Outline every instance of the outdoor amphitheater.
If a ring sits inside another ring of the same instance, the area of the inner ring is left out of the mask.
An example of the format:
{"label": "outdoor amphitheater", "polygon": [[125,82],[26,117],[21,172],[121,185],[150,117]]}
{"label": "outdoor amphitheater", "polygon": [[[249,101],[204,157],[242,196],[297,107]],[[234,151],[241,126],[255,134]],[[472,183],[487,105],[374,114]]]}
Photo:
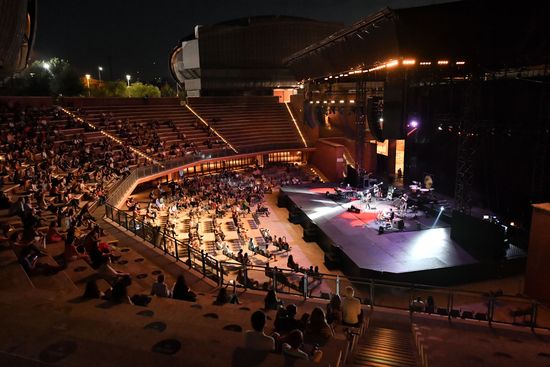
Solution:
{"label": "outdoor amphitheater", "polygon": [[[549,38],[543,13],[527,6],[513,13],[468,1],[383,9],[364,14],[353,25],[291,16],[249,16],[195,27],[164,55],[176,92],[170,96],[131,96],[134,75],[115,81],[101,66],[97,77],[80,77],[80,93],[8,93],[20,83],[31,89],[47,78],[53,86],[61,80],[54,63],[36,72],[33,55],[39,1],[0,1],[0,78],[0,311],[0,366],[156,366],[163,364],[198,366],[274,366],[389,367],[550,365],[550,298],[549,275],[550,247],[549,92]],[[126,96],[101,95],[116,81]]]}

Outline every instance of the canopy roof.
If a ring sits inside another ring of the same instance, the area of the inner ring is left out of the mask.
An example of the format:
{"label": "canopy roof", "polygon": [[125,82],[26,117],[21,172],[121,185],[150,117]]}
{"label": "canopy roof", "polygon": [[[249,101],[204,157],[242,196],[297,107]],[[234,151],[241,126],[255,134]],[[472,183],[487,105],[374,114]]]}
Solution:
{"label": "canopy roof", "polygon": [[285,62],[295,74],[298,79],[314,79],[352,70],[371,68],[386,63],[390,60],[409,60],[433,62],[444,60],[452,62],[461,61],[487,69],[547,64],[550,58],[550,35],[545,17],[547,5],[538,3],[533,6],[526,5],[522,7],[488,1],[477,3],[473,1],[464,1],[410,8],[398,9],[386,8],[286,58]]}

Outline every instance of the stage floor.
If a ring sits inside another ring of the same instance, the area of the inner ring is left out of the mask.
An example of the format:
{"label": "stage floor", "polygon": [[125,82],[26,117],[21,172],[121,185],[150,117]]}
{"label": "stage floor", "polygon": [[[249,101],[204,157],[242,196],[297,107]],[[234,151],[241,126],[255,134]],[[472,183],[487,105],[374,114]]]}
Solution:
{"label": "stage floor", "polygon": [[[376,201],[376,209],[370,210],[364,210],[364,205],[357,201],[353,201],[346,203],[338,203],[325,196],[326,191],[335,192],[328,186],[310,185],[309,187],[299,186],[286,186],[281,189],[297,207],[298,206],[313,223],[340,248],[357,267],[374,271],[396,273],[405,273],[439,269],[474,264],[479,262],[464,250],[450,238],[450,227],[446,224],[438,222],[434,228],[426,226],[431,222],[435,222],[435,218],[425,218],[419,222],[424,222],[423,230],[393,231],[389,233],[378,234],[376,219],[378,210],[389,210],[391,203],[382,201]],[[362,208],[359,214],[346,211],[351,205]],[[405,227],[412,227],[411,222],[415,222],[419,219],[405,218]]]}

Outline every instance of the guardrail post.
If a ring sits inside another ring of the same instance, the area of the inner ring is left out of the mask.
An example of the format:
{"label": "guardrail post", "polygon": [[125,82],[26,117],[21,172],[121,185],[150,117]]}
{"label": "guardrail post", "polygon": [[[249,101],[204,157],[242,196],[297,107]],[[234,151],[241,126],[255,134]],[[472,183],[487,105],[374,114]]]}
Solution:
{"label": "guardrail post", "polygon": [[496,298],[492,297],[489,299],[488,308],[488,321],[490,327],[491,325],[493,320],[494,308],[495,303],[495,299]]}
{"label": "guardrail post", "polygon": [[245,291],[248,287],[248,267],[245,263],[244,265],[243,263],[242,268],[244,280],[244,285]]}
{"label": "guardrail post", "polygon": [[531,325],[531,330],[533,331],[536,326],[536,322],[538,306],[536,302],[533,302],[532,305]]}
{"label": "guardrail post", "polygon": [[340,278],[338,274],[336,277],[336,294],[339,295],[340,295]]}
{"label": "guardrail post", "polygon": [[203,276],[206,276],[206,272],[205,255],[204,250],[201,249],[201,258],[202,268]]}
{"label": "guardrail post", "polygon": [[178,245],[179,241],[176,239],[174,239],[174,248],[176,260],[179,261],[179,256]]}
{"label": "guardrail post", "polygon": [[219,286],[223,286],[224,282],[224,275],[223,266],[221,262],[218,263],[220,268],[219,274]]}
{"label": "guardrail post", "polygon": [[276,266],[273,269],[273,288],[276,292],[277,288],[277,278],[278,270]]}
{"label": "guardrail post", "polygon": [[370,302],[371,310],[375,309],[374,308],[375,300],[374,284],[374,280],[372,279],[371,279],[370,286]]}
{"label": "guardrail post", "polygon": [[165,255],[167,254],[166,237],[166,232],[164,231],[162,235],[162,241],[164,253]]}
{"label": "guardrail post", "polygon": [[308,297],[308,276],[306,272],[303,277],[303,293],[304,299],[307,299]]}
{"label": "guardrail post", "polygon": [[448,304],[448,316],[449,322],[451,319],[451,315],[453,308],[454,298],[452,293],[449,293]]}

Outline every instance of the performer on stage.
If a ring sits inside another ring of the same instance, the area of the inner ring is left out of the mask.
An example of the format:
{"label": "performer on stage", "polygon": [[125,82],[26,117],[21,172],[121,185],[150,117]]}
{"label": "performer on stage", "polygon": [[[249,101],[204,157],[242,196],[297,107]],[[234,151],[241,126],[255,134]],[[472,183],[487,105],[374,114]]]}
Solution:
{"label": "performer on stage", "polygon": [[371,208],[370,204],[372,199],[372,195],[370,191],[371,190],[367,191],[366,198],[365,196],[366,207],[370,210]]}

